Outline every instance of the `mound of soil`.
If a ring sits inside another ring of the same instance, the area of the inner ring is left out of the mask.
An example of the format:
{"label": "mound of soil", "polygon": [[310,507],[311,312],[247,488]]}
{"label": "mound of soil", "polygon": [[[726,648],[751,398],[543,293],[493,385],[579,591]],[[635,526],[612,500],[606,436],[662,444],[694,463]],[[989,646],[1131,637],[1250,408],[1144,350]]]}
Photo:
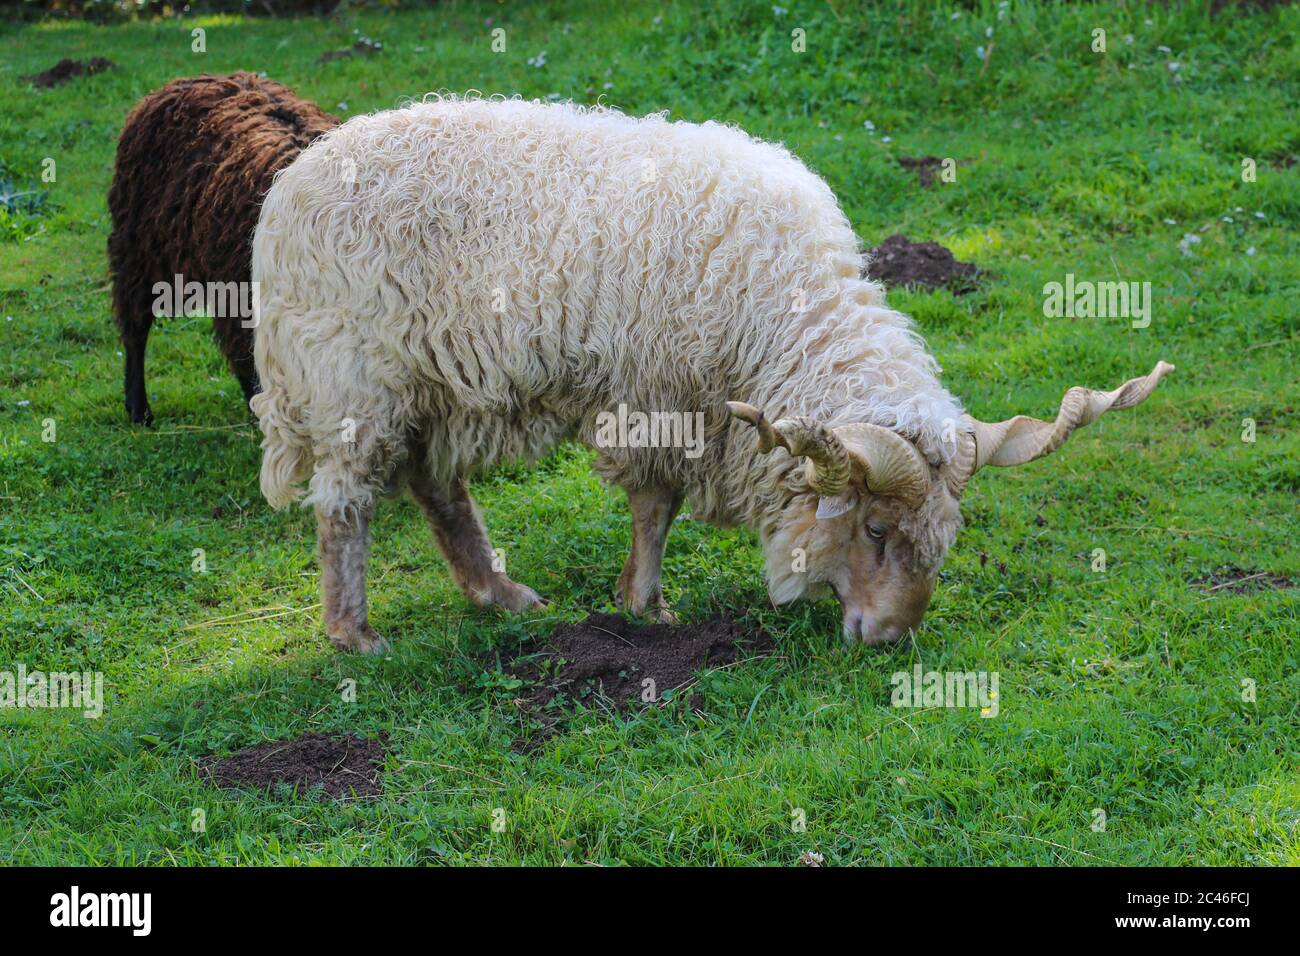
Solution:
{"label": "mound of soil", "polygon": [[78,77],[86,76],[116,68],[116,64],[104,57],[96,57],[88,60],[61,59],[55,66],[43,72],[21,78],[40,88],[48,88],[60,85]]}
{"label": "mound of soil", "polygon": [[870,259],[866,272],[869,277],[888,286],[920,286],[930,289],[946,288],[955,294],[963,294],[973,290],[979,270],[974,264],[959,262],[949,250],[935,242],[914,243],[901,234],[890,235],[882,244],[868,251]]}
{"label": "mound of soil", "polygon": [[899,157],[898,161],[900,165],[917,173],[920,184],[924,189],[932,186],[936,175],[942,167],[942,159],[935,156],[923,156],[921,157]]}
{"label": "mound of soil", "polygon": [[1263,590],[1278,590],[1300,586],[1300,581],[1272,572],[1243,569],[1233,566],[1224,566],[1211,573],[1197,578],[1194,583],[1208,592],[1219,593],[1243,594]]}
{"label": "mound of soil", "polygon": [[1216,16],[1226,10],[1230,11],[1234,9],[1246,12],[1255,11],[1267,11],[1277,7],[1291,6],[1295,0],[1211,0],[1211,14]]}
{"label": "mound of soil", "polygon": [[374,796],[382,793],[381,772],[385,751],[384,741],[353,736],[333,737],[311,731],[293,740],[265,742],[239,751],[225,758],[207,757],[200,764],[200,774],[215,786],[225,789],[274,791],[283,783],[301,794],[314,791],[322,797],[338,800],[354,796]]}
{"label": "mound of soil", "polygon": [[[500,660],[502,671],[526,684],[515,701],[525,715],[541,723],[541,732],[517,743],[515,749],[532,750],[553,733],[564,718],[579,705],[625,714],[637,709],[659,705],[686,692],[699,671],[771,653],[776,644],[767,633],[754,625],[720,616],[692,625],[639,624],[616,615],[594,614],[581,622],[560,625],[543,643],[526,645]],[[704,705],[701,694],[691,694],[687,703],[696,710]]]}
{"label": "mound of soil", "polygon": [[326,51],[317,59],[319,63],[326,63],[355,56],[370,56],[382,49],[382,44],[365,37],[356,42],[351,48],[342,50]]}

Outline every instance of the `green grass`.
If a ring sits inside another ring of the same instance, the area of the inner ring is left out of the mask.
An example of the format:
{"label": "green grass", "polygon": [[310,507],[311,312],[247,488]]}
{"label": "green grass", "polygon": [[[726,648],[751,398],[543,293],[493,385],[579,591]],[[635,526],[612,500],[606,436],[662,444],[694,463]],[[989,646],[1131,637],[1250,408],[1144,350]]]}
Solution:
{"label": "green grass", "polygon": [[[833,864],[1300,864],[1300,692],[1297,590],[1209,591],[1193,582],[1225,564],[1300,578],[1298,396],[1300,171],[1283,162],[1300,151],[1300,9],[1212,18],[1197,4],[1114,5],[992,4],[857,9],[850,2],[721,3],[709,9],[633,3],[442,4],[428,12],[365,15],[345,22],[206,19],[207,54],[190,53],[190,23],[0,27],[0,163],[17,187],[50,189],[38,220],[0,239],[0,666],[104,672],[108,710],[98,722],[60,711],[0,711],[0,863],[474,863],[793,864],[809,849]],[[768,608],[754,536],[680,522],[670,543],[665,586],[684,617],[754,607],[780,643],[779,656],[710,674],[704,715],[675,706],[620,723],[586,715],[532,759],[510,752],[517,721],[508,689],[482,685],[474,656],[608,604],[629,536],[625,504],[590,474],[586,450],[566,447],[534,471],[498,470],[474,486],[513,574],[555,602],[545,615],[516,620],[472,608],[456,591],[413,504],[387,502],[376,520],[371,585],[374,624],[396,644],[382,660],[334,654],[321,633],[310,515],[270,512],[257,492],[258,434],[200,318],[156,328],[149,354],[154,430],[127,426],[106,279],[107,191],[121,120],[137,99],[176,75],[258,69],[347,116],[440,88],[605,101],[629,112],[724,120],[787,144],[828,180],[867,245],[897,231],[944,243],[991,274],[974,295],[891,293],[917,320],[954,391],[983,419],[1050,413],[1069,384],[1111,387],[1165,357],[1179,369],[1141,409],[1108,416],[1046,462],[978,477],[962,502],[966,523],[916,641],[889,651],[841,648],[835,604]],[[385,798],[342,805],[216,792],[199,782],[198,757],[308,730],[391,734]],[[1156,302],[1149,329],[1120,320],[1044,318],[1042,286],[1065,277],[1151,281]],[[1001,711],[891,709],[889,675],[920,660],[926,669],[998,671]],[[41,92],[18,80],[65,57],[109,56],[120,69]],[[958,181],[923,192],[897,155],[956,157]],[[317,65],[320,52],[351,45],[354,29],[384,42],[380,55]],[[508,51],[492,54],[486,17],[507,29]],[[1107,29],[1108,54],[1089,50],[1096,27]],[[807,30],[807,52],[790,51],[793,28]],[[1242,182],[1241,158],[1257,160],[1257,181]],[[208,573],[191,572],[194,548],[205,549]],[[1106,573],[1090,570],[1094,548],[1108,552]],[[1257,441],[1241,441],[1243,418],[1257,421]],[[45,158],[56,161],[56,182],[40,182]],[[206,832],[191,831],[192,810],[206,811]],[[491,831],[493,809],[505,809],[506,832]],[[357,681],[355,704],[337,690],[346,678]],[[1256,681],[1257,700],[1242,701],[1242,679]]]}

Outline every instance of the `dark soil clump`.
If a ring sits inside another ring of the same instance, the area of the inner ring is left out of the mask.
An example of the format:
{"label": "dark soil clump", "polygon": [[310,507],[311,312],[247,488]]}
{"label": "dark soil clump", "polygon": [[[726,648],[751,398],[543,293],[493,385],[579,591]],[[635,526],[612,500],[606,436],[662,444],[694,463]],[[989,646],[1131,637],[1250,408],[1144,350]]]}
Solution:
{"label": "dark soil clump", "polygon": [[365,37],[361,37],[351,48],[342,50],[326,51],[318,58],[318,62],[323,64],[336,60],[350,58],[354,56],[369,56],[382,50],[382,44]]}
{"label": "dark soil clump", "polygon": [[913,243],[900,233],[888,237],[882,244],[870,250],[867,276],[888,286],[919,286],[930,289],[947,288],[956,295],[973,291],[979,270],[974,264],[959,262],[948,249],[935,242]]}
{"label": "dark soil clump", "polygon": [[49,88],[60,85],[78,77],[91,75],[116,68],[116,64],[106,58],[97,57],[87,60],[62,59],[53,67],[41,73],[22,78],[39,88]]}
{"label": "dark soil clump", "polygon": [[1210,10],[1212,15],[1217,16],[1225,11],[1234,12],[1268,11],[1278,7],[1291,6],[1295,0],[1212,0]]}
{"label": "dark soil clump", "polygon": [[1244,569],[1233,566],[1224,566],[1211,573],[1197,578],[1193,583],[1208,592],[1215,593],[1245,594],[1257,591],[1286,589],[1300,586],[1300,581],[1277,573]]}
{"label": "dark soil clump", "polygon": [[200,773],[205,780],[220,788],[274,792],[282,783],[301,795],[314,791],[320,796],[338,800],[356,796],[376,796],[382,792],[381,772],[385,751],[384,741],[353,736],[332,736],[311,732],[292,740],[266,742],[239,751],[226,758],[207,757],[200,763]]}
{"label": "dark soil clump", "polygon": [[898,161],[901,166],[917,173],[920,184],[923,188],[930,188],[933,184],[937,173],[942,167],[943,160],[935,156],[923,156],[921,157],[899,157]]}
{"label": "dark soil clump", "polygon": [[[589,709],[601,708],[620,715],[680,698],[689,689],[699,671],[773,653],[776,642],[756,625],[719,616],[691,625],[638,624],[617,615],[593,614],[584,621],[560,625],[544,642],[527,645],[500,659],[501,672],[525,682],[515,702],[526,717],[542,725],[539,731],[516,743],[515,749],[528,753],[554,734],[563,719],[579,705]],[[686,700],[694,710],[703,707],[703,696],[692,693]]]}

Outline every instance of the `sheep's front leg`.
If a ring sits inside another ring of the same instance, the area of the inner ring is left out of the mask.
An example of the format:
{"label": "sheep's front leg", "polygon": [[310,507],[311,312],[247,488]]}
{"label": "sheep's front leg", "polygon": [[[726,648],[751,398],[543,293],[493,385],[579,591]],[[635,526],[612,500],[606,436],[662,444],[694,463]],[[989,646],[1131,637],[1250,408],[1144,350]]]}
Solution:
{"label": "sheep's front leg", "polygon": [[675,489],[652,487],[627,490],[633,521],[632,546],[617,584],[616,600],[619,605],[635,614],[651,617],[663,623],[675,623],[675,616],[665,605],[661,585],[661,568],[669,531],[683,500],[683,495]]}
{"label": "sheep's front leg", "polygon": [[444,486],[423,477],[413,477],[410,484],[413,496],[425,513],[440,548],[448,563],[455,581],[467,598],[479,606],[496,605],[515,612],[544,607],[545,603],[535,591],[513,581],[502,571],[494,568],[495,556],[479,511],[464,480],[459,478]]}
{"label": "sheep's front leg", "polygon": [[382,653],[388,649],[388,642],[374,631],[368,623],[368,606],[366,592],[366,576],[369,546],[369,525],[371,509],[357,509],[351,519],[327,515],[317,507],[317,531],[325,625],[330,640],[337,648],[365,653]]}

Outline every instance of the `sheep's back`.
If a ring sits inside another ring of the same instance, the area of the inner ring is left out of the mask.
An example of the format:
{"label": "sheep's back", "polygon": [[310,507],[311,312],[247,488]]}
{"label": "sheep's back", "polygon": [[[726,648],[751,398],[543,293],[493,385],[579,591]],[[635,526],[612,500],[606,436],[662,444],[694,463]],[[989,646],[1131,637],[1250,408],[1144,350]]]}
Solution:
{"label": "sheep's back", "polygon": [[859,272],[857,241],[828,187],[788,152],[719,124],[668,123],[659,115],[636,120],[607,110],[514,101],[438,100],[351,120],[322,138],[280,176],[266,199],[255,246],[254,278],[261,280],[266,326],[280,325],[266,347],[299,348],[301,341],[359,343],[397,388],[412,380],[442,388],[443,398],[492,415],[539,407],[570,417],[616,401],[687,410],[759,365],[774,341],[789,336]]}
{"label": "sheep's back", "polygon": [[248,72],[178,79],[142,99],[128,114],[119,142],[109,204],[113,227],[109,243],[110,262],[120,281],[133,285],[142,296],[158,281],[170,281],[176,272],[196,281],[247,281],[249,269],[250,243],[262,199],[276,174],[318,136],[338,121],[282,85]]}

